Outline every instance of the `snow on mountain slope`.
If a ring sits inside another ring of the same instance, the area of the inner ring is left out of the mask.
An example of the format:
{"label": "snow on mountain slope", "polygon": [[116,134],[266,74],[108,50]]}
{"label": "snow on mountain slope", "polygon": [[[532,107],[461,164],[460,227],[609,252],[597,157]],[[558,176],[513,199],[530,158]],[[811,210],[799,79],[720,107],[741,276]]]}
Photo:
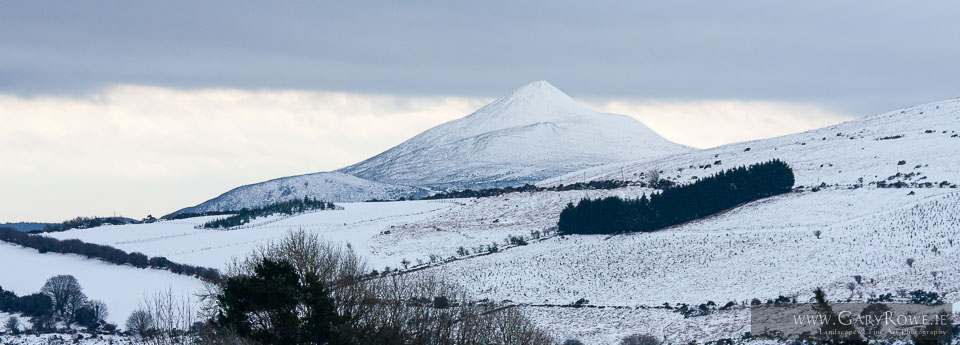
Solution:
{"label": "snow on mountain slope", "polygon": [[586,108],[547,82],[539,81],[520,88],[463,118],[445,123],[424,132],[405,142],[370,159],[334,172],[292,176],[239,187],[196,206],[182,209],[174,213],[199,213],[211,211],[234,210],[307,196],[334,202],[350,202],[426,195],[427,191],[421,187],[433,189],[460,189],[523,184],[584,168],[686,151],[690,149],[664,139],[636,120],[626,116],[600,113]]}
{"label": "snow on mountain slope", "polygon": [[[794,135],[591,168],[541,182],[545,185],[600,179],[643,179],[646,171],[658,167],[668,179],[684,182],[735,166],[779,158],[794,166],[798,186],[828,185],[815,191],[810,188],[750,203],[724,213],[662,231],[622,236],[566,236],[448,263],[420,272],[437,274],[468,289],[474,297],[521,303],[569,303],[584,298],[597,305],[628,306],[737,301],[793,296],[808,299],[814,287],[823,287],[833,299],[864,298],[877,294],[917,289],[945,293],[948,301],[960,302],[960,244],[953,241],[960,236],[960,190],[954,187],[960,180],[960,163],[955,158],[960,137],[960,100],[932,103]],[[59,238],[74,238],[167,257],[181,262],[218,267],[231,257],[245,255],[253,247],[281,236],[288,230],[302,228],[334,241],[349,242],[377,268],[398,266],[402,258],[414,262],[433,254],[446,258],[455,255],[460,245],[472,251],[495,242],[502,246],[507,235],[523,235],[555,225],[558,214],[567,202],[612,195],[635,197],[653,190],[634,186],[615,190],[514,193],[489,198],[375,203],[344,203],[345,210],[311,213],[235,231],[200,230],[192,228],[208,217],[150,224],[112,226],[47,234]],[[707,320],[678,322],[675,315],[612,308],[575,310],[522,306],[522,310],[558,337],[590,340],[594,343],[610,343],[624,335],[646,330],[678,339],[694,334],[738,338],[748,328],[749,320],[741,311]],[[878,188],[874,181],[905,182],[904,189]],[[852,292],[846,288],[856,274],[864,279]]]}
{"label": "snow on mountain slope", "polygon": [[812,131],[775,138],[727,145],[710,149],[687,152],[672,156],[647,159],[590,168],[542,181],[539,185],[567,184],[584,181],[613,179],[642,180],[645,173],[653,169],[664,171],[660,176],[682,183],[736,166],[750,164],[777,158],[785,161],[794,169],[797,185],[812,186],[824,183],[846,185],[862,184],[867,185],[875,181],[939,184],[946,180],[951,185],[960,183],[960,160],[952,159],[960,145],[960,98],[916,106],[879,115],[871,116]]}
{"label": "snow on mountain slope", "polygon": [[317,234],[327,240],[339,243],[350,243],[353,249],[367,259],[379,269],[386,265],[397,267],[403,258],[427,257],[431,252],[398,251],[397,248],[404,248],[403,240],[396,243],[382,243],[376,240],[381,236],[386,236],[393,227],[417,222],[454,206],[454,202],[442,201],[408,201],[400,202],[341,203],[342,210],[324,211],[304,214],[273,222],[263,218],[255,220],[243,229],[226,231],[195,228],[219,216],[198,217],[145,224],[106,226],[43,234],[58,239],[79,239],[86,242],[108,245],[130,252],[140,252],[152,256],[162,256],[176,262],[215,268],[225,268],[232,259],[246,256],[258,246],[267,244],[286,235],[288,231],[300,229]]}
{"label": "snow on mountain slope", "polygon": [[217,197],[195,206],[178,210],[173,214],[186,213],[200,213],[213,211],[236,210],[243,208],[252,208],[272,203],[301,198],[306,196],[333,202],[355,202],[376,199],[394,199],[416,195],[421,195],[425,192],[418,188],[385,184],[367,180],[339,172],[325,172],[302,175],[291,176],[243,186],[233,189]]}
{"label": "snow on mountain slope", "polygon": [[684,152],[690,149],[664,139],[635,119],[626,116],[601,113],[586,108],[546,81],[538,81],[519,88],[463,118],[445,123],[430,129],[387,151],[367,160],[345,168],[339,171],[368,179],[386,183],[448,189],[480,188],[533,182],[567,172],[598,165]]}
{"label": "snow on mountain slope", "polygon": [[75,276],[78,280],[88,298],[102,300],[107,304],[109,313],[107,321],[121,326],[131,312],[135,310],[144,298],[169,288],[177,298],[191,297],[196,302],[195,294],[201,292],[204,287],[203,283],[197,279],[160,270],[148,269],[140,269],[130,266],[120,266],[78,256],[50,253],[41,254],[35,250],[0,242],[0,263],[5,263],[0,266],[0,286],[21,296],[38,292],[49,278],[56,275],[67,274]]}

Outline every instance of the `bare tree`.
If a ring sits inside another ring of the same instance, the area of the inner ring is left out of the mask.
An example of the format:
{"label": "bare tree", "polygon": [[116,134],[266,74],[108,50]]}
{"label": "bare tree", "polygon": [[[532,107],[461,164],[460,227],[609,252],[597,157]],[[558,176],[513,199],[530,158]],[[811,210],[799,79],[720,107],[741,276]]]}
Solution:
{"label": "bare tree", "polygon": [[142,337],[146,337],[151,329],[154,322],[150,313],[144,310],[135,310],[127,319],[125,324],[128,332],[134,332]]}
{"label": "bare tree", "polygon": [[661,178],[659,169],[655,168],[654,169],[650,169],[646,174],[647,183],[650,187],[654,188],[659,185],[659,182]]}
{"label": "bare tree", "polygon": [[[343,315],[350,315],[349,334],[353,343],[360,344],[402,343],[415,345],[424,344],[502,344],[509,345],[532,344],[553,344],[553,340],[537,328],[517,310],[489,303],[475,302],[459,287],[443,282],[435,276],[425,272],[391,275],[371,279],[369,266],[352,249],[322,241],[317,235],[300,230],[290,233],[280,241],[259,248],[244,261],[236,262],[227,270],[229,276],[252,275],[256,260],[267,258],[291,263],[302,278],[311,273],[319,276],[333,299],[337,312]],[[210,303],[207,313],[215,313],[218,309],[215,298],[204,298]],[[211,293],[218,293],[219,286],[211,286]]]}
{"label": "bare tree", "polygon": [[912,267],[915,261],[915,259],[911,257],[906,259],[906,263],[909,267],[913,268]]}
{"label": "bare tree", "polygon": [[819,239],[821,238],[822,232],[821,230],[816,230],[812,233],[817,237],[815,238]]}
{"label": "bare tree", "polygon": [[84,304],[87,298],[83,292],[82,288],[76,278],[71,275],[58,275],[48,279],[40,291],[50,297],[53,303],[53,308],[54,312],[63,318],[68,324],[72,323],[76,313]]}
{"label": "bare tree", "polygon": [[148,320],[153,322],[149,323],[150,336],[142,339],[145,343],[157,345],[182,344],[193,343],[195,335],[190,333],[190,329],[197,317],[196,313],[197,307],[190,296],[177,296],[170,287],[151,296],[147,296],[142,300],[140,308],[149,315]]}
{"label": "bare tree", "polygon": [[852,299],[857,286],[857,284],[853,282],[849,282],[846,284],[846,288],[850,291],[850,295],[847,300]]}
{"label": "bare tree", "polygon": [[105,320],[109,315],[107,305],[103,302],[99,300],[90,300],[87,305],[93,312],[97,320]]}

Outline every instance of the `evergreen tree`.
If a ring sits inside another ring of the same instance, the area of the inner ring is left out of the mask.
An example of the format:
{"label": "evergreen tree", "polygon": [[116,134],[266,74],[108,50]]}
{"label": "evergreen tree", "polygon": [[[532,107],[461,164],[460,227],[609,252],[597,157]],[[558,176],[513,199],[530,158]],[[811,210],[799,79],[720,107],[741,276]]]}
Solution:
{"label": "evergreen tree", "polygon": [[265,344],[337,344],[346,343],[345,337],[340,335],[341,328],[350,318],[338,314],[333,301],[323,283],[314,274],[307,274],[302,281],[293,266],[288,261],[274,261],[270,259],[263,259],[255,265],[253,276],[239,276],[228,278],[224,284],[222,293],[216,296],[220,308],[214,324],[220,329]]}
{"label": "evergreen tree", "polygon": [[637,199],[625,200],[618,197],[609,197],[595,200],[585,199],[575,205],[570,203],[562,210],[558,224],[558,232],[562,234],[608,234],[641,231],[653,231],[708,216],[746,202],[789,192],[794,184],[794,175],[788,165],[778,159],[768,162],[727,170],[687,185],[667,189],[649,196],[644,195]]}

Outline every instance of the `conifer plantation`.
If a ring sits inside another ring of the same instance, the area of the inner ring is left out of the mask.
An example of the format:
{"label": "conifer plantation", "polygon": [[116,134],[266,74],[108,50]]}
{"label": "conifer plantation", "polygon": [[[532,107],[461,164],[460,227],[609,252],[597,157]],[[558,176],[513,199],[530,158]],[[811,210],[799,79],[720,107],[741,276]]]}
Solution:
{"label": "conifer plantation", "polygon": [[720,172],[712,176],[700,179],[693,183],[667,189],[648,197],[644,195],[637,199],[624,200],[618,197],[609,197],[601,199],[583,199],[576,205],[569,203],[561,213],[557,230],[561,234],[611,234],[631,232],[649,232],[708,216],[743,203],[789,192],[794,185],[794,175],[792,169],[785,163],[778,159],[745,167],[739,167]]}
{"label": "conifer plantation", "polygon": [[203,224],[203,228],[214,229],[226,229],[242,225],[248,223],[253,219],[266,216],[278,214],[290,215],[315,210],[321,210],[334,209],[337,207],[332,203],[318,200],[315,198],[304,197],[303,199],[295,199],[287,201],[270,204],[262,207],[252,208],[243,208],[231,216],[224,218],[211,221]]}

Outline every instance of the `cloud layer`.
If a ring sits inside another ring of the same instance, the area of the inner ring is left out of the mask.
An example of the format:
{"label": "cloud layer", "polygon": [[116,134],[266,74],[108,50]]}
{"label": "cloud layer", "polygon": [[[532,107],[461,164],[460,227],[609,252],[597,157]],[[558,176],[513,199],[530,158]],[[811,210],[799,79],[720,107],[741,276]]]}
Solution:
{"label": "cloud layer", "polygon": [[[88,97],[28,97],[0,95],[0,188],[6,198],[0,201],[0,222],[26,220],[60,221],[69,217],[118,214],[134,217],[165,214],[179,208],[196,204],[234,187],[278,177],[337,169],[377,154],[433,126],[468,114],[491,100],[483,98],[443,97],[414,97],[333,92],[291,91],[254,91],[223,89],[184,90],[171,88],[128,85],[110,88]],[[832,124],[850,117],[813,106],[774,102],[712,101],[588,101],[584,103],[598,110],[632,115],[672,140],[698,148],[795,132]]]}
{"label": "cloud layer", "polygon": [[169,0],[155,2],[79,1],[0,1],[0,92],[21,94],[80,93],[120,84],[157,85],[176,88],[291,89],[415,95],[458,95],[487,98],[532,80],[546,79],[579,97],[671,99],[758,99],[820,104],[851,112],[870,113],[959,96],[960,50],[958,43],[960,2],[927,0],[908,1],[878,0],[867,3],[819,0],[793,2],[748,0],[708,1],[514,1],[494,0],[479,2],[423,1],[383,2],[347,1],[282,2]]}

